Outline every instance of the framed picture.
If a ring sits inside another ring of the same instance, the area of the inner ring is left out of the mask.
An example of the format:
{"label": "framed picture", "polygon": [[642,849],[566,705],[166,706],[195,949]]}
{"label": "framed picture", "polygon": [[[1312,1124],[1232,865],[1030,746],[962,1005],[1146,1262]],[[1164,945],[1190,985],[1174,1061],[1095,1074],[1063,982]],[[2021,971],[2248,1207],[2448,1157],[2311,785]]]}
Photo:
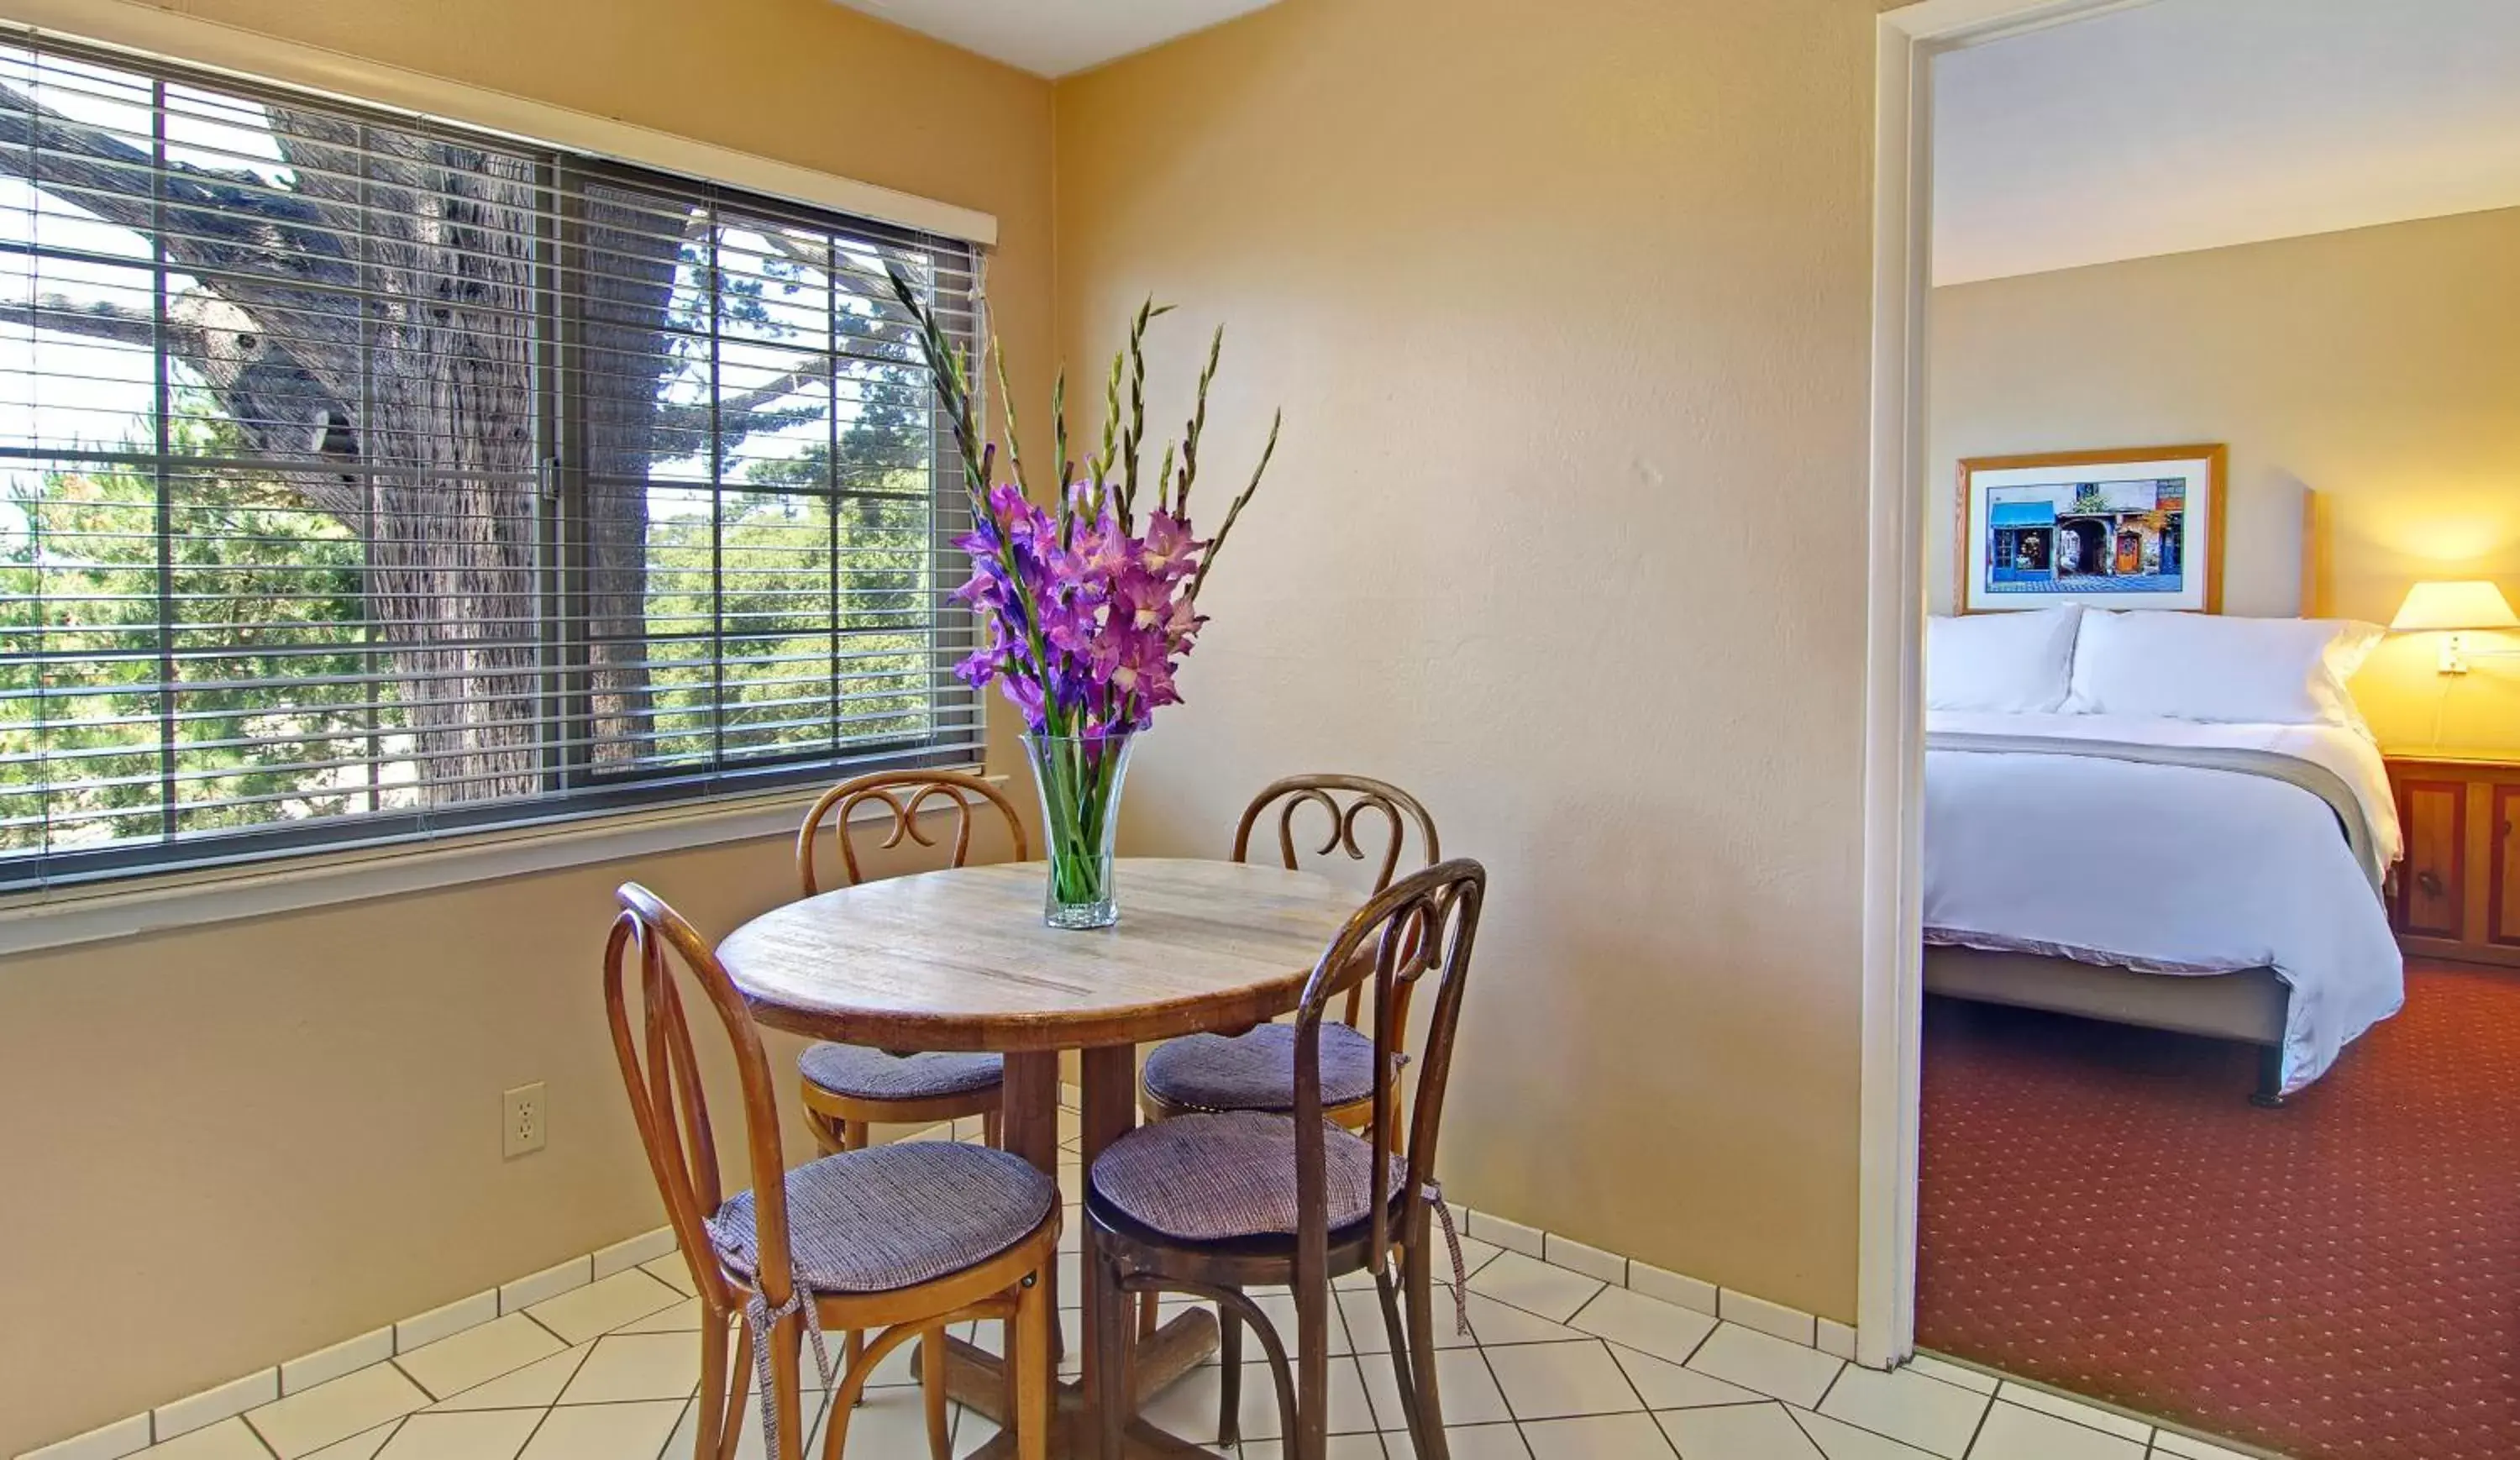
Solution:
{"label": "framed picture", "polygon": [[2228,449],[2220,444],[1970,458],[1958,462],[1956,613],[2039,609],[2071,602],[2120,609],[2137,608],[2220,613]]}

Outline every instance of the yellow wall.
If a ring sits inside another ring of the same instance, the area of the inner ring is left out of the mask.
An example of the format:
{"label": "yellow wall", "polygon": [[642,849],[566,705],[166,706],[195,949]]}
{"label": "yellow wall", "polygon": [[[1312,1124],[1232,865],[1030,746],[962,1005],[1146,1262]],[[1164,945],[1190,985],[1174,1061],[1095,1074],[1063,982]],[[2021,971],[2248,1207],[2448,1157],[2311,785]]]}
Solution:
{"label": "yellow wall", "polygon": [[[1950,523],[1957,459],[1983,454],[2216,440],[2231,445],[2231,505],[2226,568],[2227,612],[2287,616],[2301,603],[2300,507],[2303,488],[2317,489],[2333,517],[2321,612],[2385,623],[2415,579],[2493,576],[2520,604],[2520,209],[2506,209],[1945,288],[1931,299],[1930,445],[1937,524]],[[2383,746],[2520,753],[2520,658],[2481,659],[2461,681],[2434,673],[2437,638],[2422,634],[2385,641],[2353,688]],[[1951,533],[1934,530],[1932,584],[1941,610],[1951,595]]]}
{"label": "yellow wall", "polygon": [[1860,993],[1858,933],[1872,14],[1868,0],[1607,0],[1543,8],[1512,0],[1291,0],[1059,86],[1058,319],[1069,361],[1105,359],[1121,317],[1146,292],[1189,306],[1170,331],[1157,420],[1181,420],[1182,383],[1209,321],[1232,323],[1208,459],[1221,497],[1282,401],[1285,442],[1202,603],[1214,615],[1176,709],[1140,751],[1129,801],[1136,846],[1217,852],[1243,798],[1272,776],[1317,767],[1382,775],[1416,790],[1437,813],[1447,849],[1487,860],[1495,882],[1445,1127],[1445,1179],[1469,1204],[1844,1320],[1854,1308]]}
{"label": "yellow wall", "polygon": [[[1843,1320],[1854,1302],[1859,1046],[1858,894],[1872,0],[1606,0],[1543,10],[1508,0],[1298,0],[1059,86],[1050,86],[812,0],[519,5],[504,0],[190,0],[184,11],[989,210],[1002,220],[991,295],[1024,400],[1040,401],[1058,352],[1090,371],[1124,310],[1149,290],[1189,306],[1164,339],[1186,369],[1201,322],[1232,321],[1209,491],[1246,463],[1269,404],[1289,410],[1279,465],[1209,592],[1212,624],[1177,709],[1143,750],[1130,800],[1136,848],[1218,853],[1247,794],[1274,775],[1314,766],[1389,775],[1435,806],[1450,849],[1487,859],[1496,884],[1447,1126],[1445,1175],[1468,1203]],[[609,886],[634,871],[716,931],[786,895],[785,848],[765,842],[17,959],[0,973],[0,1145],[30,1201],[0,1202],[0,1452],[59,1437],[586,1251],[656,1220],[601,1032],[595,960]],[[492,1132],[499,1089],[534,1077],[550,1083],[552,1151],[502,1164]],[[1164,374],[1157,419],[1180,420],[1178,371]]]}
{"label": "yellow wall", "polygon": [[[703,931],[721,931],[790,894],[787,845],[767,841],[8,960],[0,969],[0,1136],[9,1193],[0,1203],[0,1454],[64,1437],[584,1253],[662,1220],[604,1035],[597,966],[612,885],[634,874],[684,908]],[[539,5],[500,0],[195,0],[175,8],[255,30],[549,101],[996,213],[1003,233],[990,268],[996,318],[1038,395],[1052,343],[1050,85],[817,0],[623,0]],[[535,1078],[548,1083],[551,1149],[511,1163],[498,1156],[499,1091]]]}

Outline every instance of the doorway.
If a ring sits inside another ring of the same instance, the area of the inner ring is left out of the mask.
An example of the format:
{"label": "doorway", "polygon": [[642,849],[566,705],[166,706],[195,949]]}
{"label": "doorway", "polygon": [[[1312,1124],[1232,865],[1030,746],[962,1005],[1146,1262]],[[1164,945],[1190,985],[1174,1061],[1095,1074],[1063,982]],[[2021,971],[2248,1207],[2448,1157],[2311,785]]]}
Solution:
{"label": "doorway", "polygon": [[[1936,1021],[1925,1019],[1925,972],[1920,966],[1929,877],[1936,939],[1947,941],[1955,929],[1963,940],[1977,931],[2005,925],[1952,918],[1953,890],[1997,886],[1999,878],[1957,879],[1951,874],[1952,847],[1968,839],[1949,833],[1934,844],[1943,858],[1928,865],[1922,824],[1928,729],[1922,640],[1928,600],[1958,576],[1947,561],[1929,564],[1927,546],[1946,554],[1954,548],[1951,452],[1942,448],[1957,443],[1964,461],[1974,452],[1986,460],[2023,452],[2065,456],[2142,441],[2239,441],[2251,430],[2262,430],[2251,461],[2251,512],[2272,501],[2277,479],[2298,491],[2307,486],[2327,492],[2353,489],[2358,479],[2369,479],[2367,469],[2346,469],[2294,440],[2280,456],[2264,445],[2266,417],[2251,415],[2232,398],[2233,392],[2199,386],[2205,371],[2179,374],[2175,361],[2183,352],[2191,356],[2225,360],[2203,342],[2238,336],[2227,327],[2196,325],[2184,334],[2143,315],[2139,325],[2126,309],[2100,319],[2098,301],[2122,299],[2095,283],[2101,271],[2085,267],[2112,260],[2199,259],[2250,250],[2246,261],[2229,266],[2247,279],[2225,275],[2252,297],[2263,292],[2284,296],[2275,301],[2287,318],[2305,323],[2315,314],[2348,318],[2335,303],[2347,277],[2331,252],[2316,255],[2322,270],[2318,310],[2297,307],[2306,295],[2287,271],[2257,249],[2309,248],[2293,241],[2337,236],[2333,250],[2377,248],[2368,236],[2382,229],[2430,227],[2465,250],[2471,238],[2506,238],[2498,229],[2520,229],[2520,196],[2443,211],[2332,223],[2245,239],[2117,254],[2079,262],[2041,264],[2002,272],[1958,273],[1957,278],[1990,285],[1947,288],[1938,299],[1929,293],[1934,285],[1928,230],[1935,209],[1935,126],[1959,116],[1942,140],[1946,149],[1961,137],[2037,135],[2033,128],[1988,129],[1984,113],[1970,111],[1961,89],[1943,91],[1944,115],[1936,117],[1938,95],[1932,83],[1938,61],[1967,51],[1947,68],[1951,76],[1985,75],[1998,67],[2015,95],[2039,93],[2036,68],[2024,70],[2015,52],[2050,55],[2071,48],[2078,56],[2103,52],[2133,74],[2127,52],[2103,37],[2140,30],[2157,38],[2178,18],[2213,9],[2237,44],[2222,54],[2219,75],[2236,83],[2287,84],[2291,95],[2335,97],[2335,92],[2297,85],[2298,75],[2271,60],[2262,64],[2255,58],[2286,53],[2286,24],[2250,0],[2155,0],[2155,4],[2073,3],[2073,0],[1930,0],[1881,17],[1869,646],[1873,669],[1867,689],[1866,1045],[1859,1355],[1869,1362],[1895,1362],[1913,1350],[1918,1335],[1919,1208],[1925,1212],[1934,1275],[1954,1270],[1942,1261],[1953,1230],[1972,1230],[1969,1221],[1954,1223],[1942,1195],[1950,1189],[1943,1154],[1953,1148],[1933,1138],[1944,1126],[1947,1094],[1958,1079],[1925,1078],[1928,1052],[1948,1049],[1951,1025],[1939,1012],[1965,1006],[1938,998]],[[2300,1234],[2283,1231],[2287,1215],[2303,1209],[2290,1203],[2273,1203],[2274,1215],[2246,1240],[2231,1238],[2270,1204],[2233,1200],[2226,1193],[2183,1210],[2209,1221],[2195,1225],[2163,1217],[2158,1207],[2120,1225],[2139,1230],[2106,1234],[2116,1245],[2096,1249],[2118,1263],[2117,1274],[2154,1280],[2166,1264],[2165,1251],[2183,1245],[2190,1253],[2212,1248],[2222,1261],[2215,1271],[2242,1274],[2238,1300],[2229,1304],[2232,1312],[2254,1313],[2265,1290],[2291,1279],[2286,1263],[2315,1275],[2310,1281],[2326,1285],[2289,1310],[2334,1318],[2349,1335],[2356,1327],[2373,1328],[2375,1314],[2393,1312],[2373,1293],[2385,1290],[2391,1277],[2380,1271],[2378,1283],[2362,1277],[2376,1271],[2369,1249],[2415,1244],[2414,1238],[2437,1246],[2468,1240],[2467,1233],[2508,1225],[2482,1213],[2463,1195],[2452,1201],[2437,1196],[2444,1191],[2463,1192],[2477,1169],[2493,1168],[2500,1137],[2489,1128],[2483,1140],[2464,1132],[2455,1139],[2438,1136],[2442,1116],[2417,1139],[2390,1122],[2407,1119],[2406,1111],[2444,1108],[2462,1119],[2478,1109],[2506,1112],[2520,1102],[2520,1091],[2505,1101],[2473,1090],[2477,1072],[2497,1067],[2478,1053],[2490,1040],[2478,1031],[2509,1017],[2513,990],[2498,990],[2486,979],[2419,964],[2405,979],[2408,1015],[2392,1025],[2365,1021],[2317,1055],[2309,1068],[2279,1054],[2268,1077],[2307,1100],[2330,1100],[2330,1116],[2343,1109],[2344,1091],[2355,1086],[2354,1100],[2363,1102],[2353,1128],[2384,1133],[2366,1152],[2388,1156],[2376,1165],[2404,1166],[2403,1152],[2432,1140],[2457,1154],[2399,1183],[2375,1178],[2370,1170],[2357,1170],[2351,1179],[2318,1178],[2319,1189],[2330,1193],[2417,1192],[2359,1230],[2347,1221],[2353,1203],[2327,1203],[2318,1209],[2328,1225],[2310,1234],[2329,1243],[2330,1251],[2312,1261],[2288,1257]],[[2202,496],[2189,486],[2181,496],[2152,492],[2140,498],[2099,489],[2108,484],[2059,475],[2037,514],[2015,511],[2007,519],[1996,510],[2003,498],[1961,530],[1958,551],[1970,565],[1972,593],[1979,587],[2039,592],[1996,583],[2001,572],[2017,573],[2045,559],[2040,579],[2078,579],[2086,594],[2108,593],[2107,608],[2143,606],[2133,597],[2148,590],[2143,580],[2191,575],[2220,588],[2234,588],[2240,600],[2229,612],[2238,618],[2332,618],[2340,616],[2386,622],[2410,578],[2462,578],[2507,574],[2507,566],[2449,561],[2450,553],[2400,554],[2408,561],[2381,560],[2366,550],[2376,538],[2366,533],[2362,558],[2353,562],[2329,552],[2315,553],[2306,529],[2299,553],[2287,542],[2269,547],[2284,534],[2270,515],[2232,525],[2250,559],[2253,574],[2234,579],[2225,572],[2224,543],[2207,532],[2220,533],[2232,498],[2219,487]],[[2176,1101],[2152,1101],[2159,1091],[2130,1080],[2109,1094],[2112,1113],[2158,1146],[2179,1145],[2178,1157],[2208,1146],[2217,1154],[2198,1168],[2215,1178],[2176,1182],[2183,1191],[2222,1191],[2218,1181],[2254,1192],[2279,1187],[2294,1195],[2340,1143],[2326,1139],[2349,1122],[2290,1127],[2292,1145],[2267,1138],[2277,1127],[2240,1108],[2249,1078],[2245,1061],[2219,1058],[2181,1077],[2234,1085],[2227,1110],[2219,1106],[2204,1112],[2208,1118],[2170,1143],[2160,1134],[2191,1112]],[[2355,360],[2372,381],[2402,378],[2387,352],[2319,350],[2311,341],[2320,337],[2294,330],[2259,332],[2258,340],[2281,340],[2296,357],[2235,373],[2222,372],[2264,394],[2264,383],[2282,379],[2294,386],[2287,398],[2329,402],[2318,425],[2320,442],[2336,439],[2349,401],[2357,428],[2413,433],[2419,423],[2438,419],[2429,409],[2370,404],[2367,395],[2336,389],[2328,376],[2314,377],[2329,388],[2318,391],[2297,388],[2306,377],[2293,368],[2300,359]],[[1973,1076],[2020,1106],[2022,1090],[2044,1095],[2067,1088],[2074,1102],[2088,1094],[2066,1075],[2065,1060],[2009,1060],[2037,1021],[2007,1024],[2001,1018],[1979,1030],[1975,1047],[1986,1059]],[[2045,1339],[2015,1346],[2048,1368],[2022,1368],[1991,1349],[1982,1353],[1954,1339],[1942,1277],[1926,1285],[1927,1345],[2154,1412],[2185,1413],[2179,1405],[2149,1402],[2145,1394],[2124,1392],[2092,1375],[2051,1373],[2055,1350]],[[2385,1395],[2433,1385],[2471,1393],[2455,1365],[2499,1363],[2507,1348],[2507,1301],[2493,1306],[2503,1334],[2463,1341],[2465,1346],[2444,1350],[2445,1362],[2402,1357],[2408,1344],[2390,1345],[2394,1372],[2376,1362],[2365,1365],[2357,1380],[2377,1375]],[[2129,909],[2121,922],[2097,927],[2101,934],[2124,934],[2147,918],[2151,902],[2117,896],[2108,883],[2062,876],[2061,870],[2079,865],[2056,844],[2024,845],[2015,858],[2046,888],[2069,889],[2087,906]],[[2466,284],[2432,282],[2423,290],[2393,286],[2394,294],[2372,286],[2355,298],[2415,299],[2420,307],[2388,315],[2385,328],[2364,331],[2372,340],[2395,342],[2407,334],[2401,324],[2408,315],[2441,318],[2495,316],[2474,306],[2480,292],[2468,275]],[[1927,443],[1926,309],[1933,306],[1936,428],[1946,436],[1984,436],[1988,403],[2001,404],[2005,425],[2057,439]],[[2196,428],[2117,430],[2138,414],[2132,409],[2096,421],[2092,413],[2069,414],[2055,403],[2081,393],[2140,403],[2157,425],[2165,398],[2193,413]],[[2016,1150],[2036,1145],[2067,1150],[2066,1164],[2089,1160],[2103,1147],[2096,1141],[2077,1145],[2063,1132],[2056,1111],[2078,1114],[2084,1107],[2051,1104],[2005,1137]],[[2032,1249],[2003,1279],[2020,1288],[2044,1285],[2069,1273],[2090,1277],[2090,1263],[2045,1255],[2067,1251],[2052,1240],[2016,1244]],[[2125,1076],[2160,1050],[2153,1034],[2105,1050],[2086,1044],[2082,1065],[2071,1068],[2103,1076]],[[2209,265],[2165,262],[2145,277],[2156,283],[2177,280],[2180,304],[2219,320],[2224,298],[2197,285]],[[2445,35],[2470,38],[2491,32],[2450,19],[2461,0],[2427,0],[2420,17],[2399,14],[2403,29],[2423,34],[2439,48]],[[1933,756],[1937,828],[1949,832],[1958,774],[1955,759],[1984,759],[1939,754]],[[2156,1376],[2221,1378],[2220,1359],[2138,1354]],[[2272,1025],[2262,1019],[2254,1027],[2272,1027],[2273,1034],[2225,1033],[2219,1048],[2225,1056],[2253,1044],[2288,1049],[2291,1028],[2278,1005]],[[2089,1289],[2098,1295],[2082,1313],[2121,1315],[2136,1305],[2134,1282]],[[2411,535],[2424,509],[2410,496],[2388,504],[2363,523],[2403,526]],[[2429,742],[2421,734],[2373,737],[2380,745],[2440,745],[2436,692],[2426,673],[2424,716],[2435,732]],[[2450,1214],[2436,1225],[2452,1233],[2447,1239],[2424,1238],[2403,1209],[2409,1202]],[[2408,67],[2399,55],[2394,74],[2398,85],[2428,83],[2461,69],[2438,58],[2429,71]],[[2179,697],[2167,707],[2172,719],[2189,714],[2188,686],[2205,683],[2192,669],[2162,672],[2179,685]],[[2487,1387],[2503,1416],[2520,1415],[2520,1390],[2506,1388],[2507,1368]],[[2098,793],[2066,808],[2081,807],[2066,819],[2078,835],[2096,829]],[[2320,3],[2318,13],[2348,31],[2367,19],[2348,3]],[[2421,1309],[2406,1329],[2427,1334],[2448,1330],[2421,1301],[2402,1302],[2396,1312]],[[2097,1188],[2093,1171],[2071,1171],[2074,1180],[2049,1189],[2089,1202]],[[2492,1261],[2396,1263],[2401,1271],[2491,1270]],[[2327,1362],[2333,1356],[2322,1339],[2280,1352],[2284,1364],[2298,1364],[2305,1356]],[[2396,945],[2386,930],[2386,918],[2368,907],[2373,945],[2397,964]],[[2306,1411],[2356,1386],[2299,1385],[2310,1397],[2293,1407]],[[2037,184],[2021,184],[2006,216],[2023,217],[2036,211]],[[2131,809],[2141,806],[2140,798],[2110,801],[2108,809],[2119,822],[2154,823]],[[2301,566],[2314,558],[2336,563],[2362,577],[2339,580]],[[2129,165],[2124,172],[2151,189],[2169,182],[2157,166]],[[2147,368],[2095,346],[2092,342],[2113,339],[2130,353],[2149,349]],[[2178,143],[2212,129],[2197,126],[2190,112],[2175,109]],[[2096,147],[2120,146],[2121,158],[2158,158],[2162,154],[2107,140],[2130,134],[2112,129]],[[2288,986],[2301,962],[2256,954]],[[2349,1239],[2362,1239],[2362,1269],[2338,1260],[2336,1250]],[[1925,960],[1939,990],[1952,988],[1951,965],[1940,959]],[[2392,280],[2442,280],[2443,274],[2400,266],[2386,271]],[[2227,1313],[2208,1313],[2182,1327],[2193,1336],[2212,1332]],[[2507,222],[2455,223],[2460,214],[2509,209]],[[2027,1218],[2006,1230],[2052,1238],[2048,1222]],[[2509,71],[2520,51],[2492,52],[2504,58],[2467,68]],[[2386,1448],[2378,1453],[2488,1452],[2448,1446]],[[2360,904],[2369,889],[2347,886],[2330,905]],[[2294,586],[2302,590],[2273,603],[2269,586],[2281,567],[2288,596]],[[2272,1444],[2283,1436],[2276,1426],[2236,1431]],[[2021,39],[2026,32],[2054,30],[1999,55],[1990,44]],[[2126,949],[2130,944],[2094,939],[2047,946]],[[2167,864],[2159,846],[2127,864],[2158,868]],[[2337,1447],[2324,1441],[2281,1445],[2287,1452],[2323,1452]],[[2124,386],[2136,378],[2170,383],[2148,395]],[[2357,445],[2362,460],[2405,460],[2407,452],[2376,452]],[[1962,211],[1971,198],[1967,188],[1945,186],[1944,204],[1957,199]],[[2377,772],[2377,752],[2365,747],[2373,759],[2379,801],[2390,800],[2386,777]],[[2054,805],[2029,796],[2028,779],[2007,783],[2023,793],[2015,803]],[[2511,463],[2490,453],[2464,448],[2468,457],[2486,457],[2506,475]],[[2235,1174],[2271,1168],[2281,1174],[2272,1184]],[[2509,136],[2508,130],[2474,122],[2473,136]],[[2061,1039],[2066,1025],[2042,1026],[2036,1037]],[[2072,293],[2072,313],[2040,307]],[[2177,1301],[2222,1300],[2200,1298],[2212,1285],[2176,1295]],[[2433,1092],[2453,1087],[2466,1093],[2445,1107]],[[2064,1019],[2071,1004],[2043,1005],[2048,1020]],[[2398,1092],[2386,1104],[2364,1098],[2378,1086]],[[2283,846],[2310,846],[2314,839],[2291,831]],[[2248,1346],[2219,1340],[2212,1351],[2228,1355]],[[2193,972],[2240,969],[2242,964],[2193,964]],[[1943,181],[1972,175],[1963,157]],[[2088,631],[2118,620],[2094,615],[2083,620]],[[2338,1080],[2325,1072],[2339,1058],[2360,1062],[2338,1067],[2347,1078]],[[1935,621],[1934,632],[1966,627],[1965,620]],[[2225,718],[2294,722],[2281,715],[2223,716]],[[2386,602],[2371,602],[2383,577],[2391,580]],[[1931,728],[1940,735],[1952,733],[1949,720],[1937,714]],[[2378,1030],[2359,1046],[2359,1055],[2346,1050],[2364,1030]],[[2072,1027],[2090,1031],[2095,1025],[2086,1011]],[[2184,620],[2150,615],[2150,622],[2169,627]],[[2375,77],[2391,68],[2373,60],[2364,68]],[[2010,840],[1978,838],[1989,845],[2011,849]],[[2436,557],[2460,572],[2429,570]],[[2178,205],[2173,198],[2155,199],[2163,214]],[[1935,1054],[1932,1070],[1959,1072]],[[1982,971],[1988,980],[2019,977],[2002,971]],[[2136,1119],[2130,1113],[2151,1110],[2161,1119]],[[2055,371],[2031,369],[2034,360],[2053,361]],[[1974,393],[1952,387],[1959,379],[1976,386]],[[2338,1283],[2338,1272],[2357,1272],[2356,1282]],[[2308,518],[2286,497],[2296,524]],[[2080,1314],[2062,1311],[2054,1316],[2072,1325]],[[1993,985],[1981,983],[1974,997],[1986,1000]],[[2032,283],[2074,273],[2073,282]],[[2272,1153],[2263,1167],[2251,1167],[2259,1154]],[[1991,1230],[2003,1224],[1976,1221],[1976,1229]],[[2290,281],[2297,286],[2288,293],[2271,285]],[[2330,603],[2330,594],[2365,601]],[[2060,319],[2081,321],[2079,328],[2060,327]],[[1937,653],[1938,665],[1960,662]],[[2143,1330],[2121,1324],[2121,1337]],[[2112,955],[2098,954],[2092,962],[2107,965]],[[2127,1340],[2137,1350],[2151,1340]],[[2212,213],[2211,205],[2198,205],[2199,213]],[[1937,649],[1949,648],[1947,638],[1937,638]],[[2478,48],[2456,57],[2463,64]],[[2119,1024],[2141,1024],[2138,1019],[2118,1019]],[[2289,574],[2300,568],[2300,583]]]}

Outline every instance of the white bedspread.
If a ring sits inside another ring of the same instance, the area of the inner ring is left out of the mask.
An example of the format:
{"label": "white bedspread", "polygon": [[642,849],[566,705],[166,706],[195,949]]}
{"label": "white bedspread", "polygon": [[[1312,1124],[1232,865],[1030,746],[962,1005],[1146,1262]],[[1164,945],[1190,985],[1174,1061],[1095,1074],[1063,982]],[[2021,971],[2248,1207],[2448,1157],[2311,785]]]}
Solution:
{"label": "white bedspread", "polygon": [[[2403,1005],[2403,963],[2382,908],[2327,804],[2308,791],[2259,775],[2087,756],[1934,752],[1927,754],[1924,916],[1929,940],[1965,946],[2041,951],[2178,977],[2271,966],[2292,990],[2282,1087],[2290,1093],[2322,1075],[2347,1043]],[[2122,716],[1936,712],[1928,717],[1933,731],[2267,750],[2321,764],[2353,787],[2385,855],[2395,861],[2404,844],[2378,753],[2363,736],[2333,727],[2212,724]]]}

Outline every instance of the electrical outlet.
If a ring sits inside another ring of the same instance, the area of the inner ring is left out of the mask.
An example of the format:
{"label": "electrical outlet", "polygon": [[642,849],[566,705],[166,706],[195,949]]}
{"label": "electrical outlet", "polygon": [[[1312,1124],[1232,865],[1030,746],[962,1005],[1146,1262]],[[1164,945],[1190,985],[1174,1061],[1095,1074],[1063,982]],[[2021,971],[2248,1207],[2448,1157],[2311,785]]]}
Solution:
{"label": "electrical outlet", "polygon": [[547,1144],[545,1114],[545,1087],[540,1081],[507,1090],[503,1094],[502,1159],[512,1159],[542,1150]]}

